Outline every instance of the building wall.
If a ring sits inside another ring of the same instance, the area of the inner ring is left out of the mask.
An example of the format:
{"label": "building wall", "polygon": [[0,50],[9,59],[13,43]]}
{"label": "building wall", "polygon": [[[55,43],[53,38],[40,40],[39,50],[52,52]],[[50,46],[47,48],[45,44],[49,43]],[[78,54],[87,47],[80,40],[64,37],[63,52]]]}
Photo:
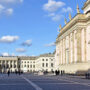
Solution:
{"label": "building wall", "polygon": [[[9,71],[14,72],[17,70],[18,72],[20,70],[24,72],[30,72],[41,71],[39,70],[43,71],[47,71],[45,70],[49,71],[54,70],[54,68],[55,64],[54,66],[55,59],[53,54],[53,57],[51,53],[49,57],[49,54],[46,55],[45,55],[41,57],[42,56],[32,57],[0,57],[0,72],[5,72]],[[44,67],[41,65],[44,64]],[[53,67],[50,65],[53,64]],[[48,66],[45,65],[48,64]]]}
{"label": "building wall", "polygon": [[24,72],[34,72],[35,70],[35,60],[21,60],[21,70]]}
{"label": "building wall", "polygon": [[18,70],[18,61],[17,57],[0,57],[0,72],[7,72],[9,69],[11,72],[15,72],[15,70]]}
{"label": "building wall", "polygon": [[[77,73],[75,72],[86,70],[87,72],[90,68],[90,12],[89,12],[86,14],[87,13],[83,14],[78,14],[68,23],[61,29],[60,33],[57,38],[56,41],[56,51],[55,60],[57,61],[55,61],[57,66],[54,67],[58,67],[59,64],[59,69],[62,70],[63,70],[67,73]],[[86,9],[90,10],[90,7],[89,9],[88,7],[88,5],[85,9],[83,10],[87,12],[87,10],[84,10]]]}
{"label": "building wall", "polygon": [[[40,59],[39,57],[37,61],[36,59],[36,70],[39,71],[50,71],[48,72],[54,71],[55,63],[54,65],[55,60],[55,58],[53,57],[40,57]],[[51,65],[52,63],[53,65]]]}

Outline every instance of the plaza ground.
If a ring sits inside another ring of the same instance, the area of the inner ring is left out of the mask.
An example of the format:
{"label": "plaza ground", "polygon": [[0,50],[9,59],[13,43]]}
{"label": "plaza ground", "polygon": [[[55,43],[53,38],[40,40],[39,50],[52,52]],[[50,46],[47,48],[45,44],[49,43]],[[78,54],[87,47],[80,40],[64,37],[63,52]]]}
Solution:
{"label": "plaza ground", "polygon": [[41,76],[29,74],[25,74],[18,76],[20,75],[11,74],[8,78],[8,75],[6,74],[0,74],[0,90],[90,90],[90,80],[83,78],[85,77],[81,77],[65,76],[44,76],[46,75]]}

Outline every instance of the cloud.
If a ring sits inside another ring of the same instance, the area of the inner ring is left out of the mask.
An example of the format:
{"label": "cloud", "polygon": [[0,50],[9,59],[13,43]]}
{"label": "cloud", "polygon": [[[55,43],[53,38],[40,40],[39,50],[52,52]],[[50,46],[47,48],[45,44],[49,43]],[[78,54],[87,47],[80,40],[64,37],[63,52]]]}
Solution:
{"label": "cloud", "polygon": [[55,13],[50,13],[46,16],[51,17],[55,16]]}
{"label": "cloud", "polygon": [[73,13],[71,12],[73,11],[71,7],[66,7],[68,8],[64,8],[63,7],[62,12],[68,13],[67,12]]}
{"label": "cloud", "polygon": [[1,12],[6,8],[4,6],[0,4],[0,12]]}
{"label": "cloud", "polygon": [[18,48],[17,47],[16,52],[23,53],[27,51],[23,48]]}
{"label": "cloud", "polygon": [[64,14],[65,13],[70,12],[71,13],[73,11],[71,7],[67,6],[69,7],[65,8],[63,7],[67,5],[63,2],[61,1],[52,0],[48,0],[48,3],[44,4],[43,6],[43,10],[46,11],[47,11],[47,15],[46,16],[50,17],[52,20],[56,22],[61,20],[63,18]]}
{"label": "cloud", "polygon": [[52,20],[58,22],[56,21],[60,21],[60,18],[61,20],[63,16],[58,14],[57,14],[53,16],[52,19]]}
{"label": "cloud", "polygon": [[[12,15],[14,11],[13,6],[15,4],[22,3],[24,1],[22,0],[0,0],[0,15]],[[8,4],[9,4],[9,5],[8,6]]]}
{"label": "cloud", "polygon": [[32,45],[32,40],[27,40],[20,45],[24,46],[28,46],[28,47]]}
{"label": "cloud", "polygon": [[64,6],[66,4],[64,2],[52,0],[48,0],[48,3],[44,4],[43,7],[44,10],[49,12],[53,12],[57,11],[60,7]]}
{"label": "cloud", "polygon": [[12,15],[13,11],[13,9],[11,8],[7,9],[6,9],[5,13],[8,15]]}
{"label": "cloud", "polygon": [[11,8],[7,8],[0,4],[0,14],[11,15],[12,15],[13,11],[13,9]]}
{"label": "cloud", "polygon": [[1,56],[9,56],[9,53],[5,52],[6,53],[1,53]]}
{"label": "cloud", "polygon": [[19,37],[17,36],[4,36],[0,38],[0,43],[12,43],[19,39]]}
{"label": "cloud", "polygon": [[0,0],[0,3],[7,3],[5,4],[9,3],[11,4],[14,3],[22,3],[24,1],[22,0]]}
{"label": "cloud", "polygon": [[47,44],[44,46],[47,47],[55,46],[55,42]]}
{"label": "cloud", "polygon": [[10,54],[6,52],[0,54],[2,56],[15,56],[15,54],[14,53]]}

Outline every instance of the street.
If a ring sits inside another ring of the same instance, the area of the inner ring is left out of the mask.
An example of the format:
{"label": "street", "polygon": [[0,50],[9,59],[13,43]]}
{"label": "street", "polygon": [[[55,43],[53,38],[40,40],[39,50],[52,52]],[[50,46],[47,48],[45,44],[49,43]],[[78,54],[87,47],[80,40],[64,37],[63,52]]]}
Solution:
{"label": "street", "polygon": [[90,90],[90,80],[82,79],[84,78],[80,79],[82,78],[76,78],[75,76],[75,78],[64,76],[41,76],[33,75],[25,74],[20,76],[18,75],[11,74],[9,78],[7,75],[8,74],[1,74],[0,77],[0,90]]}

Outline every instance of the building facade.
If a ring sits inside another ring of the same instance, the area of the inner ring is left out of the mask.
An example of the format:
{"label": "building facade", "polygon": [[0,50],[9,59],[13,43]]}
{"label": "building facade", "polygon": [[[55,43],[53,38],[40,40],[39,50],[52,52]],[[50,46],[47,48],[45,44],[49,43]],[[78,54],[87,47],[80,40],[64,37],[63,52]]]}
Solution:
{"label": "building facade", "polygon": [[9,69],[11,72],[15,72],[14,71],[19,69],[19,65],[18,58],[16,57],[0,57],[0,72],[7,72]]}
{"label": "building facade", "polygon": [[20,63],[20,67],[21,71],[26,72],[35,72],[36,71],[35,64],[37,57],[19,57]]}
{"label": "building facade", "polygon": [[44,54],[42,55],[41,55],[37,58],[36,63],[36,71],[46,71],[50,72],[54,71],[55,65],[55,59],[54,54]]}
{"label": "building facade", "polygon": [[1,56],[0,59],[0,72],[6,72],[11,71],[9,72],[22,71],[26,73],[27,72],[44,71],[49,71],[49,72],[54,70],[54,60],[55,62],[54,54],[42,54],[44,55],[36,56],[16,56],[14,57],[10,56],[12,57],[7,57]]}
{"label": "building facade", "polygon": [[75,17],[73,18],[72,19],[70,14],[69,16],[70,22],[69,20],[68,24],[65,18],[65,25],[62,29],[61,25],[60,28],[61,29],[59,34],[56,40],[56,51],[55,58],[56,62],[55,64],[56,68],[61,69],[59,70],[63,70],[67,73],[80,73],[78,72],[82,73],[89,70],[90,68],[90,0],[87,0],[84,5],[83,8],[84,13],[82,14],[80,13],[78,5],[77,6],[77,13]]}

